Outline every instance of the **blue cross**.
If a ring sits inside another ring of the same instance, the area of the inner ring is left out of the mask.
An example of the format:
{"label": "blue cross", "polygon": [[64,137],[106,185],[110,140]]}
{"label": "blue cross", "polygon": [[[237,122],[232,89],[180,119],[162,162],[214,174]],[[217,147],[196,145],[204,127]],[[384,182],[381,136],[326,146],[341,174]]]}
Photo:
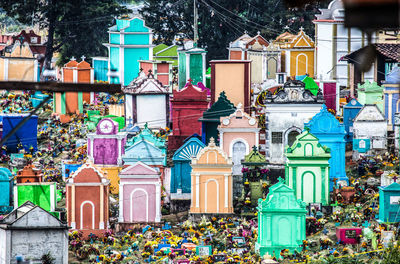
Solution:
{"label": "blue cross", "polygon": [[161,241],[164,243],[162,244],[167,244],[168,241],[169,240],[164,237]]}
{"label": "blue cross", "polygon": [[211,242],[213,239],[213,234],[211,232],[207,232],[209,233],[205,236],[208,238],[210,238]]}
{"label": "blue cross", "polygon": [[322,232],[325,236],[326,235],[330,232],[325,228],[324,229]]}

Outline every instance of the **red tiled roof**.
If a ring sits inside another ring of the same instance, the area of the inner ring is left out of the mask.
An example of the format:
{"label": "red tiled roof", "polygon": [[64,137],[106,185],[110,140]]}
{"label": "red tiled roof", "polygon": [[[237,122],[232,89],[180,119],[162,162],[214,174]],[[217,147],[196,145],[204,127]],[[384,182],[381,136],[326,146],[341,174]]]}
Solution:
{"label": "red tiled roof", "polygon": [[400,44],[375,44],[376,50],[381,54],[398,62],[400,62]]}

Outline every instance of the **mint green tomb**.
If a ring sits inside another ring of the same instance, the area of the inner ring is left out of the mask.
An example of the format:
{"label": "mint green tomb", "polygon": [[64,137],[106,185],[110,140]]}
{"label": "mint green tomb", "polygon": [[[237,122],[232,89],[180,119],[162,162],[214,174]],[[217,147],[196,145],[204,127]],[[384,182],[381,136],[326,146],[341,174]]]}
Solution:
{"label": "mint green tomb", "polygon": [[287,249],[292,253],[296,250],[301,251],[300,245],[306,237],[306,204],[300,200],[296,199],[294,190],[285,185],[283,179],[279,177],[279,182],[269,188],[269,193],[265,199],[259,199],[257,208],[258,212],[258,236],[255,248],[257,253],[259,253],[262,257],[266,254],[280,258],[280,250]]}
{"label": "mint green tomb", "polygon": [[301,134],[299,134],[291,147],[287,146],[285,152],[287,158],[287,162],[285,166],[285,174],[286,184],[295,191],[297,199],[300,199],[306,203],[322,203],[322,205],[329,205],[329,160],[331,156],[329,148],[320,144],[317,137],[310,133],[307,127]]}
{"label": "mint green tomb", "polygon": [[206,55],[207,51],[198,47],[194,46],[194,47],[184,50],[178,51],[178,60],[179,88],[183,89],[190,78],[194,84],[201,82],[206,86]]}
{"label": "mint green tomb", "polygon": [[383,108],[383,93],[384,87],[379,86],[376,82],[371,82],[367,80],[363,85],[358,84],[357,94],[358,92],[358,102],[364,105],[367,104],[376,104],[383,114],[385,112]]}

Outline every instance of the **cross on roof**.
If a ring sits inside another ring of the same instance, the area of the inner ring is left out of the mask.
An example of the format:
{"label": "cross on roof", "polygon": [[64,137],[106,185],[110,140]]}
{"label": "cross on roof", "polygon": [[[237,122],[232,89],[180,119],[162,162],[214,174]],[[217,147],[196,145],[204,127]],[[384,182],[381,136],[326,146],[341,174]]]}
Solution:
{"label": "cross on roof", "polygon": [[192,83],[193,80],[190,78],[188,79],[188,83]]}
{"label": "cross on roof", "polygon": [[76,59],[73,55],[71,58],[71,61],[75,61]]}
{"label": "cross on roof", "polygon": [[85,61],[85,57],[86,58],[83,54],[81,57],[82,61]]}
{"label": "cross on roof", "polygon": [[395,175],[393,178],[394,182],[397,182],[398,177]]}
{"label": "cross on roof", "polygon": [[301,32],[302,30],[303,32],[304,28],[302,26],[299,28]]}

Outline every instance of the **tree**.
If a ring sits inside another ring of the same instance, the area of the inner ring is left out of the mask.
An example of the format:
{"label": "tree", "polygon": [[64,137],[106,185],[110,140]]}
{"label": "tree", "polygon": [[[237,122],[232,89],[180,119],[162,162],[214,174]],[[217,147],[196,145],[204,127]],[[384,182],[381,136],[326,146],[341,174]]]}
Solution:
{"label": "tree", "polygon": [[101,55],[105,53],[105,49],[102,48],[102,41],[106,40],[107,34],[107,27],[111,26],[115,17],[127,12],[128,11],[115,0],[1,0],[0,6],[8,15],[23,24],[38,24],[41,29],[47,29],[47,35],[46,51],[44,59],[44,67],[48,69],[50,65],[54,52],[60,52],[58,64],[63,64],[72,56],[84,56]]}
{"label": "tree", "polygon": [[[284,5],[284,1],[272,0],[197,0],[199,21],[199,46],[207,47],[208,53],[208,59],[223,59],[227,58],[227,48],[230,42],[241,36],[246,31],[251,35],[255,35],[259,31],[267,40],[274,39],[280,34],[287,30],[292,33],[297,33],[301,25],[305,32],[312,37],[314,36],[314,26],[312,21],[319,8],[327,6],[327,0],[313,5],[309,4],[302,8],[288,8]],[[181,38],[178,41],[184,38],[193,38],[193,0],[144,0],[144,7],[141,12],[148,26],[154,29],[156,36],[155,43],[161,43],[170,44],[174,42],[177,35]]]}

